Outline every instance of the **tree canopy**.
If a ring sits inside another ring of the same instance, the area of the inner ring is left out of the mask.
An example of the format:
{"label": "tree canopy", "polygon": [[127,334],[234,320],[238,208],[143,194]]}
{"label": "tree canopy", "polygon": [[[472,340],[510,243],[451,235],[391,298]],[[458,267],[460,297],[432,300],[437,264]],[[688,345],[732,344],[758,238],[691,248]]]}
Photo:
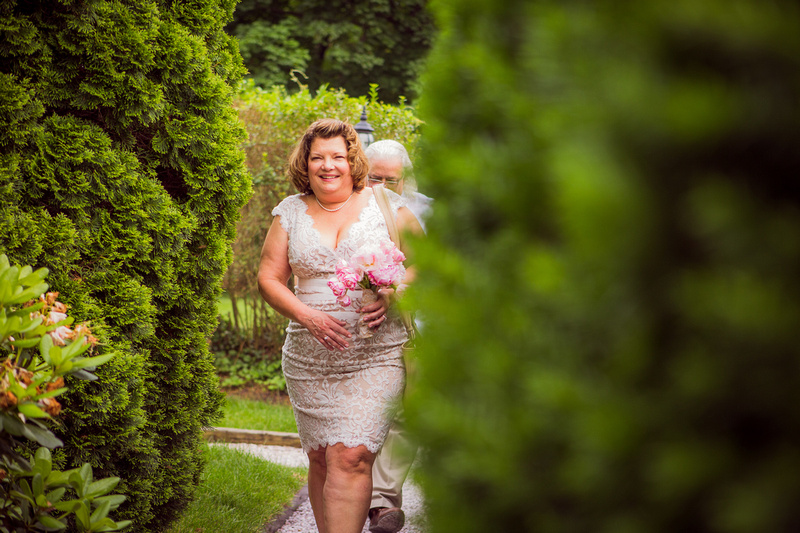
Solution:
{"label": "tree canopy", "polygon": [[293,68],[303,73],[303,82],[314,90],[323,85],[345,89],[352,96],[367,95],[370,83],[378,83],[383,101],[396,101],[401,95],[413,99],[417,94],[416,81],[434,36],[435,28],[425,0],[242,0],[226,30],[237,38],[245,64],[257,84],[265,87],[290,84]]}

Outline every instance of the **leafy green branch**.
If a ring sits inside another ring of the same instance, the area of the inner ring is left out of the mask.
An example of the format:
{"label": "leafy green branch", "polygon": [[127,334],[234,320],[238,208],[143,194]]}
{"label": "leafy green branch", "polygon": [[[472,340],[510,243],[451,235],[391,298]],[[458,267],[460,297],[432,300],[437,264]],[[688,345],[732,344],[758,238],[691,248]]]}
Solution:
{"label": "leafy green branch", "polygon": [[[54,470],[50,449],[64,445],[48,428],[47,423],[60,413],[61,406],[55,398],[67,391],[64,380],[67,375],[86,380],[94,380],[96,367],[110,360],[114,354],[90,355],[98,342],[85,323],[72,327],[73,319],[67,316],[67,306],[57,300],[58,292],[45,293],[48,287],[44,280],[49,271],[43,268],[35,271],[29,266],[12,266],[4,254],[0,258],[0,533],[23,531],[59,531],[67,528],[69,518],[73,517],[79,531],[86,532],[118,531],[128,526],[130,521],[115,522],[107,515],[125,501],[125,496],[108,494],[119,484],[119,478],[112,477],[94,481],[90,463],[67,471]],[[30,462],[18,451],[28,440],[41,445]]]}

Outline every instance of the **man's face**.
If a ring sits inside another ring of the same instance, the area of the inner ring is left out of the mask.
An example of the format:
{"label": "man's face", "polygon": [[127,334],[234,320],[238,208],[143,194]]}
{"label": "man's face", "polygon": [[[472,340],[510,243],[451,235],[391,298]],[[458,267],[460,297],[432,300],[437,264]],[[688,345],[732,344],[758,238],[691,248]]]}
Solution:
{"label": "man's face", "polygon": [[398,194],[402,194],[403,188],[402,165],[401,161],[398,161],[381,159],[381,160],[370,161],[370,170],[368,178],[368,182],[370,186],[381,183]]}

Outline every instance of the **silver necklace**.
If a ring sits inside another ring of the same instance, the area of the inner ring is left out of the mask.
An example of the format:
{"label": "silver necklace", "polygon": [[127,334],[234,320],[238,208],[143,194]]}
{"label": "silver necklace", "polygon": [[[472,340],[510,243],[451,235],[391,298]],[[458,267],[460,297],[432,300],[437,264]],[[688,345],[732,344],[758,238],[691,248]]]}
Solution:
{"label": "silver necklace", "polygon": [[352,197],[355,192],[355,190],[342,205],[336,208],[332,209],[327,208],[320,203],[319,199],[318,199],[315,194],[315,199],[319,206],[324,210],[330,212],[335,212],[341,210],[349,201]]}

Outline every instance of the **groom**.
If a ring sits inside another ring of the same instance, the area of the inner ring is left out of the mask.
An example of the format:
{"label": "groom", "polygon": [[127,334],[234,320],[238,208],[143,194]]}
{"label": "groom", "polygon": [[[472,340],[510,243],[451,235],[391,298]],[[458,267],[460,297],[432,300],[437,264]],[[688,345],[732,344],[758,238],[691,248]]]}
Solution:
{"label": "groom", "polygon": [[[369,532],[374,533],[396,533],[404,526],[405,516],[402,510],[402,488],[416,453],[416,446],[409,437],[404,426],[404,417],[402,409],[396,417],[383,446],[373,465],[373,489],[369,519]],[[391,140],[381,140],[371,144],[364,150],[370,164],[368,179],[369,185],[384,184],[407,200],[407,206],[419,220],[421,227],[425,228],[425,219],[431,208],[432,199],[416,191],[413,181],[413,167],[407,152],[402,144]]]}

